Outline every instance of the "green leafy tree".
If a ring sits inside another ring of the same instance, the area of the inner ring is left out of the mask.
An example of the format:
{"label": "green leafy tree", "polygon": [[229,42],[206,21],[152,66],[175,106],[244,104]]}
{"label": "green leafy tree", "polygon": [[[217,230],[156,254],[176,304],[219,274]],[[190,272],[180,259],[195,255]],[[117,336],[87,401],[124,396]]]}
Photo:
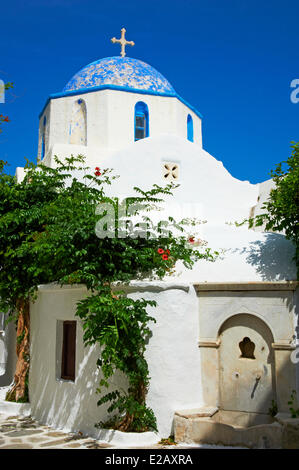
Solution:
{"label": "green leafy tree", "polygon": [[[5,173],[5,165],[3,161],[0,167],[0,307],[17,320],[17,363],[14,384],[7,396],[8,400],[23,401],[28,400],[28,390],[30,323],[29,305],[37,293],[38,285],[53,282],[64,284],[80,283],[86,286],[90,294],[77,304],[76,314],[81,318],[84,330],[84,341],[86,345],[99,344],[102,350],[96,366],[101,367],[102,377],[98,391],[101,395],[97,404],[110,403],[108,411],[114,415],[109,425],[124,431],[143,431],[157,428],[154,413],[146,404],[146,395],[149,382],[149,369],[144,355],[147,341],[150,334],[149,323],[155,319],[148,314],[148,307],[155,307],[155,302],[142,299],[134,300],[126,296],[116,285],[147,277],[162,279],[171,272],[177,260],[182,260],[188,269],[199,259],[213,260],[215,255],[206,247],[197,248],[187,241],[185,221],[176,222],[171,218],[159,222],[155,230],[148,216],[143,214],[151,211],[155,205],[162,203],[163,196],[172,194],[173,187],[169,185],[163,188],[156,185],[148,192],[134,187],[137,195],[127,200],[125,205],[140,204],[132,213],[142,216],[142,221],[147,222],[146,237],[137,236],[135,228],[130,236],[118,237],[117,230],[130,222],[118,209],[119,203],[117,198],[107,197],[104,189],[115,178],[109,169],[102,171],[97,167],[94,171],[86,167],[82,156],[67,158],[64,163],[57,158],[55,170],[41,164],[37,166],[27,163],[25,179],[18,185],[13,177]],[[104,202],[115,209],[115,221],[107,219],[104,225],[114,236],[99,238],[94,228],[105,220],[108,211],[97,210]],[[127,390],[108,390],[103,396],[103,388],[109,388],[110,379],[117,370],[126,375],[128,383]]]}
{"label": "green leafy tree", "polygon": [[249,220],[249,227],[265,225],[265,230],[284,232],[285,236],[295,244],[296,252],[295,259],[298,270],[299,268],[298,228],[299,200],[299,143],[292,142],[292,151],[291,155],[287,160],[277,164],[275,170],[270,172],[276,187],[271,190],[269,197],[262,208],[266,211]]}

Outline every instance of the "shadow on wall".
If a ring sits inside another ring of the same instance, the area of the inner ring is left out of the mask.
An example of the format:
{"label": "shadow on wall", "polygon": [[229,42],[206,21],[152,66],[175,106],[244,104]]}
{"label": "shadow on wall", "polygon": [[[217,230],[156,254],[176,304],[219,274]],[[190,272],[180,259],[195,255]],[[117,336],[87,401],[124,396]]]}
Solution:
{"label": "shadow on wall", "polygon": [[[38,339],[36,335],[32,337],[31,348],[32,358],[29,379],[29,394],[32,407],[32,416],[40,422],[68,432],[78,432],[98,438],[99,432],[95,427],[95,423],[112,418],[107,412],[109,403],[98,408],[96,404],[100,397],[96,392],[99,382],[103,377],[96,365],[96,361],[99,356],[99,350],[97,346],[83,347],[84,355],[78,354],[75,381],[65,380],[58,378],[54,366],[55,362],[54,357],[56,353],[51,341],[44,345],[45,355],[53,360],[45,364],[35,356],[40,345],[36,346]],[[125,379],[118,374],[111,383],[111,392],[117,386],[126,387]],[[83,346],[82,335],[82,329],[78,327],[77,345]]]}
{"label": "shadow on wall", "polygon": [[261,276],[264,281],[296,280],[296,273],[295,264],[293,260],[295,253],[294,245],[281,234],[271,233],[266,233],[264,241],[257,241],[251,242],[249,248],[243,248],[242,253],[247,253],[247,262],[252,265]]}
{"label": "shadow on wall", "polygon": [[294,338],[296,341],[297,346],[296,351],[297,349],[296,358],[295,356],[297,370],[296,379],[296,387],[298,396],[299,398],[299,289],[298,287],[294,293],[294,308],[295,320],[296,324],[295,325],[296,337]]}
{"label": "shadow on wall", "polygon": [[[5,324],[5,320],[3,317],[3,327],[4,333],[0,333],[0,353],[6,365],[2,367],[0,371],[0,387],[5,387],[10,385],[13,381],[15,371],[16,361],[16,330],[14,322],[10,321],[6,327]],[[0,360],[1,363],[1,357]]]}

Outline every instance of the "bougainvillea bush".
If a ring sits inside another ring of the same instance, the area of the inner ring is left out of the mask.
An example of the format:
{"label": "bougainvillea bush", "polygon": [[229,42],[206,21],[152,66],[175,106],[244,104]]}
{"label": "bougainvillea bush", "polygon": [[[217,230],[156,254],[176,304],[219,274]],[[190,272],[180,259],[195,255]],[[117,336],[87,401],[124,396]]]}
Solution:
{"label": "bougainvillea bush", "polygon": [[[109,426],[125,431],[144,431],[157,428],[153,411],[146,404],[146,395],[150,379],[148,367],[144,354],[149,333],[149,322],[155,320],[147,313],[148,307],[156,306],[155,302],[143,299],[132,300],[116,285],[147,277],[162,279],[173,270],[176,261],[181,260],[187,268],[192,268],[194,262],[203,258],[213,261],[215,255],[205,246],[196,247],[189,239],[183,221],[175,221],[170,217],[153,227],[150,221],[150,213],[155,205],[163,201],[163,196],[170,196],[174,188],[170,185],[163,188],[155,185],[148,192],[135,187],[136,197],[127,198],[125,205],[134,207],[134,215],[145,213],[142,217],[148,224],[142,236],[119,211],[120,204],[116,197],[108,197],[104,190],[116,178],[110,169],[86,168],[83,156],[70,157],[63,162],[56,157],[56,169],[27,163],[25,179],[18,185],[14,177],[6,174],[4,161],[0,167],[0,308],[17,321],[17,363],[14,383],[7,396],[7,400],[28,401],[28,390],[30,323],[29,301],[35,301],[38,285],[54,282],[65,284],[84,284],[90,294],[78,303],[76,314],[82,320],[85,345],[100,344],[101,354],[95,367],[101,368],[102,378],[98,390],[100,397],[98,404],[109,403],[108,411],[112,413]],[[117,370],[125,374],[128,381],[128,390],[109,390],[110,379]],[[107,211],[100,209],[107,206],[114,208],[114,216],[111,220],[107,219]],[[102,223],[104,230],[110,230],[109,236],[101,236],[96,230]],[[131,226],[125,235],[119,236],[119,227]]]}

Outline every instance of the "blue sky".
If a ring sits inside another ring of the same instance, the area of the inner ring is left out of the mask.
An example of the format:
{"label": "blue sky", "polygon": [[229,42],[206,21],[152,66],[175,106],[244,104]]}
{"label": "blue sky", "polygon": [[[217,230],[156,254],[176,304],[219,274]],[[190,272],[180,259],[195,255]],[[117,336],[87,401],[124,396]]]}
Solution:
{"label": "blue sky", "polygon": [[119,46],[111,44],[110,37],[119,36],[121,27],[127,28],[127,39],[135,42],[136,46],[127,50],[128,56],[143,60],[153,66],[167,78],[179,94],[203,114],[203,147],[222,162],[234,177],[255,183],[268,179],[270,170],[290,154],[290,140],[299,141],[299,105],[291,102],[291,80],[299,78],[299,37],[298,30],[299,0],[153,0],[146,2],[130,0],[12,0],[1,5],[1,33],[0,79],[14,82],[14,89],[6,95],[6,104],[0,104],[0,114],[9,115],[11,122],[3,126],[4,131],[0,136],[0,159],[6,159],[11,165],[10,170],[13,174],[16,166],[24,166],[25,158],[36,161],[38,133],[38,116],[49,94],[61,91],[72,76],[85,65],[100,58],[119,54]]}

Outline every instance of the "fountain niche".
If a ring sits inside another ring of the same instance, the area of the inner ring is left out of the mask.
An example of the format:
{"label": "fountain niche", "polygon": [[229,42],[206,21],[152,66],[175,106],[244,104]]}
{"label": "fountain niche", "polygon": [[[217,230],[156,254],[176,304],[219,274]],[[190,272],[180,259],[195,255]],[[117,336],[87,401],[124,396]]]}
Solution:
{"label": "fountain niche", "polygon": [[[209,285],[197,289],[199,300],[199,312],[201,368],[203,393],[202,400],[204,405],[197,408],[176,411],[174,422],[176,441],[215,444],[256,448],[293,448],[299,445],[299,419],[291,419],[288,401],[296,387],[296,364],[290,359],[294,348],[294,326],[293,291],[286,292],[282,283],[271,283],[272,288],[269,292],[269,283],[263,291],[263,283],[255,283],[249,291],[241,292],[241,288],[230,291],[227,285],[222,285],[223,290],[209,289]],[[290,427],[295,432],[297,445],[289,442]]]}

